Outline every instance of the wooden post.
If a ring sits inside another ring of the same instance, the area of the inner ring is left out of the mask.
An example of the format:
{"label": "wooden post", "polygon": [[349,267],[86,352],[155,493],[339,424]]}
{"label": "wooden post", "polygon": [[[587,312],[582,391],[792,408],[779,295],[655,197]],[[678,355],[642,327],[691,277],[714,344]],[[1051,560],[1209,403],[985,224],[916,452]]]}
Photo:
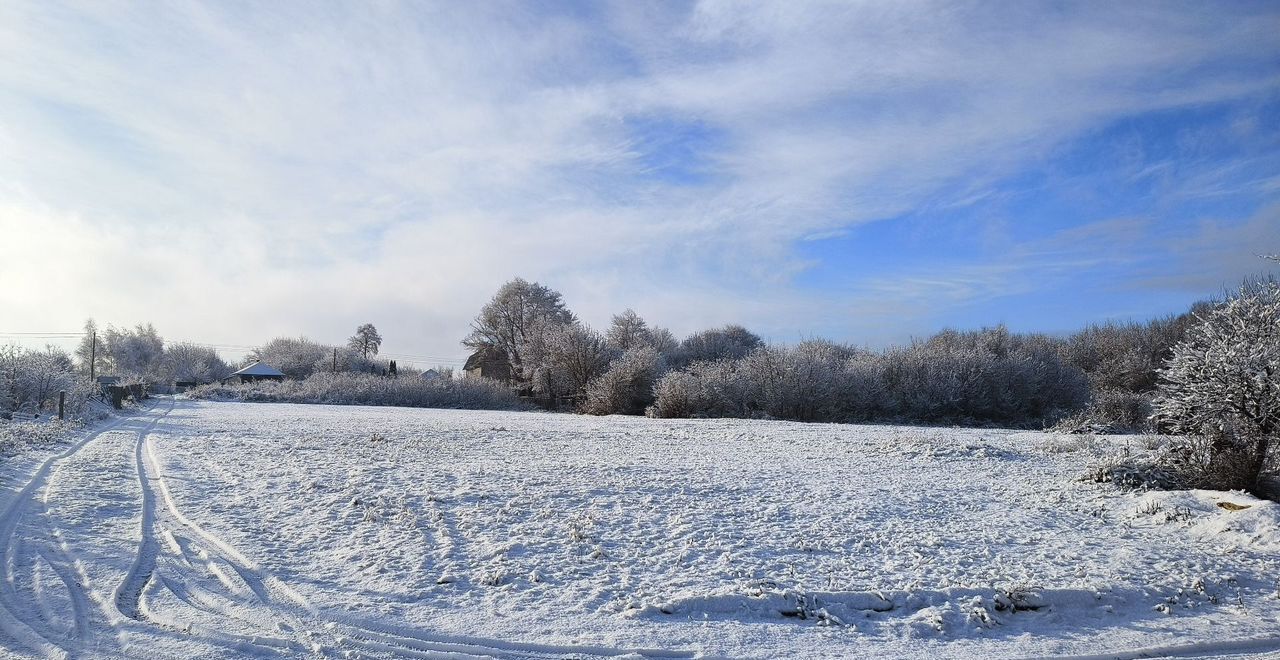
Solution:
{"label": "wooden post", "polygon": [[65,400],[66,394],[65,390],[61,390],[59,393],[58,412],[58,416],[60,420],[65,420]]}

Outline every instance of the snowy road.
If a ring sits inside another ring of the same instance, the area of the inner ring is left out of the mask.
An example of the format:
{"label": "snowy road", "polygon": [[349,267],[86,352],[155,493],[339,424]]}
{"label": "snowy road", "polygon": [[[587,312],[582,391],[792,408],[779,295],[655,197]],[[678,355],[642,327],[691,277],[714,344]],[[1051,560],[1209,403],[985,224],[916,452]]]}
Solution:
{"label": "snowy road", "polygon": [[[19,657],[475,657],[904,656],[1001,657],[1267,654],[1280,650],[1280,513],[1276,504],[1211,492],[1132,494],[1077,480],[1087,463],[1112,448],[1037,433],[713,420],[673,421],[541,414],[196,402],[159,398],[150,408],[94,430],[57,455],[20,457],[0,465],[0,571],[0,646]],[[1215,505],[1225,498],[1249,508],[1231,511]]]}

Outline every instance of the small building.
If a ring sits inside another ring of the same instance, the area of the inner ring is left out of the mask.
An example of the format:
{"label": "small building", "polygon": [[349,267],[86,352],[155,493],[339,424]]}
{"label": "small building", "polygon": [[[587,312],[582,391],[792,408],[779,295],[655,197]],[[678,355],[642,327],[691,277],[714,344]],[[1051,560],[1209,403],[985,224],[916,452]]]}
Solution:
{"label": "small building", "polygon": [[234,373],[225,380],[231,382],[250,383],[262,381],[275,381],[277,382],[285,380],[285,374],[271,366],[265,364],[260,361],[258,361]]}
{"label": "small building", "polygon": [[121,378],[118,376],[97,376],[96,380],[100,394],[105,397],[109,394],[111,387],[119,385]]}
{"label": "small building", "polygon": [[494,346],[488,345],[480,348],[468,358],[463,368],[464,373],[469,376],[489,378],[506,383],[510,383],[512,376],[512,368],[508,357],[504,351]]}
{"label": "small building", "polygon": [[439,381],[442,377],[440,373],[435,369],[428,369],[421,374],[421,378],[426,381],[431,382]]}

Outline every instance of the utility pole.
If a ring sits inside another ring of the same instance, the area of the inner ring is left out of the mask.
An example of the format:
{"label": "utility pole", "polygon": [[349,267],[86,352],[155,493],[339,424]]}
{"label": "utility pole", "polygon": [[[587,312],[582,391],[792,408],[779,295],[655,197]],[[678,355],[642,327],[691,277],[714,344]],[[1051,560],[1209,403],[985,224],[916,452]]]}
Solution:
{"label": "utility pole", "polygon": [[333,350],[333,354],[332,369],[333,373],[336,374],[337,352],[336,346]]}
{"label": "utility pole", "polygon": [[90,381],[95,382],[96,352],[96,330],[92,332],[91,345],[90,374]]}

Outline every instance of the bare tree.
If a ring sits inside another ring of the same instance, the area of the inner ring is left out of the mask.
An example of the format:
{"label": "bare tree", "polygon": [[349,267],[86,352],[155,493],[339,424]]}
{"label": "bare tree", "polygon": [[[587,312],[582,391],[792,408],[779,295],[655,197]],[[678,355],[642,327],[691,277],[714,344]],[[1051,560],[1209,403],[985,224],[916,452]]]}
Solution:
{"label": "bare tree", "polygon": [[349,339],[348,344],[352,349],[360,353],[362,357],[367,360],[370,354],[377,355],[382,339],[378,332],[373,324],[367,323],[358,327],[355,334]]}

